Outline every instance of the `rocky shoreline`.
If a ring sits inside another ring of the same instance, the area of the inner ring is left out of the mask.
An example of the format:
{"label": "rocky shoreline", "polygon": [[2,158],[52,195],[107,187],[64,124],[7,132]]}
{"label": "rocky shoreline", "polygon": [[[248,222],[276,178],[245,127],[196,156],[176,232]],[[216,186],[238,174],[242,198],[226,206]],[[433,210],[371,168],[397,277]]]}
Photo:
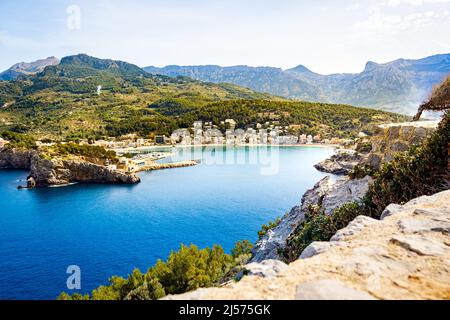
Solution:
{"label": "rocky shoreline", "polygon": [[425,196],[414,199],[403,205],[392,205],[387,207],[380,221],[361,215],[345,228],[340,230],[329,242],[314,242],[305,250],[300,258],[289,265],[275,259],[248,265],[249,273],[241,281],[228,284],[220,288],[209,288],[164,298],[170,300],[200,300],[204,299],[221,300],[262,300],[266,299],[331,300],[422,299],[450,299],[450,244],[449,240],[450,226],[450,190],[430,196]]}
{"label": "rocky shoreline", "polygon": [[279,255],[279,251],[285,248],[287,239],[296,228],[299,225],[305,220],[305,214],[310,206],[320,205],[326,214],[330,214],[335,209],[347,202],[356,201],[362,198],[366,193],[372,180],[369,176],[362,179],[357,179],[351,180],[347,177],[343,177],[335,180],[328,176],[321,180],[311,189],[306,192],[302,198],[301,205],[292,208],[290,212],[282,218],[276,227],[268,231],[266,235],[258,241],[253,251],[253,255],[252,262],[260,262],[269,259],[283,260]]}
{"label": "rocky shoreline", "polygon": [[367,165],[377,169],[384,163],[391,160],[395,152],[404,151],[404,148],[397,149],[398,145],[410,145],[422,143],[436,130],[439,122],[431,121],[413,122],[391,124],[378,127],[375,134],[371,139],[372,151],[364,155],[352,150],[337,150],[333,156],[315,165],[316,170],[340,176],[334,179],[329,176],[322,179],[302,196],[301,205],[293,207],[289,213],[282,218],[276,227],[268,231],[266,235],[258,241],[253,251],[252,262],[259,262],[269,259],[283,260],[278,253],[285,248],[290,234],[305,220],[305,214],[311,206],[319,206],[327,214],[331,214],[333,210],[346,203],[360,200],[367,192],[372,181],[370,175],[360,179],[351,179],[347,177],[356,165]]}
{"label": "rocky shoreline", "polygon": [[30,174],[27,178],[27,186],[21,188],[29,188],[65,185],[76,182],[83,183],[129,184],[139,183],[140,179],[137,175],[128,173],[105,166],[86,161],[79,160],[53,159],[45,159],[37,150],[13,149],[5,149],[0,151],[0,169],[23,169],[30,170]]}
{"label": "rocky shoreline", "polygon": [[352,171],[355,166],[359,164],[362,159],[362,156],[356,152],[352,150],[337,150],[337,153],[329,158],[319,163],[314,166],[319,171],[333,174],[338,175],[348,175]]}

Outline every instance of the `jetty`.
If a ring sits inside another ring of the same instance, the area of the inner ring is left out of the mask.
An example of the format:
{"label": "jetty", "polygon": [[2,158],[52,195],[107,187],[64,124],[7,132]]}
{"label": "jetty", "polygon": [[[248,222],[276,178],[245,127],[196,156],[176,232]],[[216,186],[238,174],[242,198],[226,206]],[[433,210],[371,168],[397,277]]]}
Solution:
{"label": "jetty", "polygon": [[201,160],[188,160],[184,161],[167,163],[159,163],[153,162],[140,167],[136,168],[135,172],[136,172],[159,170],[177,168],[194,166],[199,164]]}

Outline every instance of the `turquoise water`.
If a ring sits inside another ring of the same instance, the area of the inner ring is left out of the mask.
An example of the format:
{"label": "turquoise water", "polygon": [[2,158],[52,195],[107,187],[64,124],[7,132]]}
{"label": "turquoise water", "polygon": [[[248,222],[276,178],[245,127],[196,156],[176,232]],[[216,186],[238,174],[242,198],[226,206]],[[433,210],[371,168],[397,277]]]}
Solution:
{"label": "turquoise water", "polygon": [[331,155],[333,149],[317,148],[289,148],[271,149],[273,162],[268,162],[260,148],[218,149],[214,150],[184,149],[171,160],[188,159],[203,159],[202,164],[192,167],[141,173],[142,183],[131,186],[79,184],[65,187],[17,191],[18,179],[26,178],[27,171],[0,170],[0,299],[53,299],[62,291],[68,291],[66,287],[66,270],[69,265],[78,265],[81,269],[81,292],[90,292],[93,288],[106,283],[111,275],[127,276],[136,266],[145,272],[158,258],[165,259],[171,250],[177,250],[181,243],[193,243],[201,247],[219,244],[228,252],[237,240],[248,239],[255,241],[261,225],[282,215],[299,202],[302,194],[324,175],[313,168],[313,164]]}

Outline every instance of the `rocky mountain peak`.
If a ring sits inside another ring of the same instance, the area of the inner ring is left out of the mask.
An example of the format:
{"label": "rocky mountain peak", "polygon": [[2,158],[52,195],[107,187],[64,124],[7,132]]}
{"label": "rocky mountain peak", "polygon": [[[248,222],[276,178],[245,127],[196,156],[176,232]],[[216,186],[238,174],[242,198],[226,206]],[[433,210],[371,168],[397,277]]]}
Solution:
{"label": "rocky mountain peak", "polygon": [[46,67],[58,65],[60,62],[58,58],[52,56],[45,59],[42,59],[31,62],[21,62],[14,65],[9,69],[1,73],[0,74],[0,80],[15,80],[21,76],[31,75],[39,73],[43,71]]}
{"label": "rocky mountain peak", "polygon": [[303,65],[299,65],[293,68],[288,70],[289,71],[295,72],[298,73],[315,73],[313,72],[309,69]]}
{"label": "rocky mountain peak", "polygon": [[364,71],[365,72],[371,71],[378,67],[379,65],[379,64],[372,61],[368,61],[366,64]]}

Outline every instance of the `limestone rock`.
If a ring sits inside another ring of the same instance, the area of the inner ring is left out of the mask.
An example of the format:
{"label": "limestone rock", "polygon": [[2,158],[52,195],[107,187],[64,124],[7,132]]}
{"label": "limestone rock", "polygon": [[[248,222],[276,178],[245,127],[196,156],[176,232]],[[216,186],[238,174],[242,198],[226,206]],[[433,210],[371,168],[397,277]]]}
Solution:
{"label": "limestone rock", "polygon": [[[323,252],[308,259],[300,259],[292,263],[273,277],[245,276],[240,281],[227,284],[220,288],[203,289],[179,296],[173,296],[169,299],[245,300],[284,299],[384,299],[427,299],[450,300],[450,246],[449,235],[444,228],[436,230],[433,223],[445,223],[450,220],[450,190],[430,196],[417,198],[404,205],[396,207],[395,213],[379,221],[357,217],[346,230],[351,232],[341,232],[342,240],[339,245],[323,246]],[[419,233],[415,228],[402,228],[400,221],[414,221],[427,222],[427,228],[421,228]]]}
{"label": "limestone rock", "polygon": [[355,179],[351,180],[347,178],[342,178],[337,180],[325,194],[322,199],[322,207],[326,214],[331,214],[333,210],[348,202],[350,202],[362,199],[369,190],[369,186],[373,181],[372,177],[367,176],[361,179]]}
{"label": "limestone rock", "polygon": [[437,232],[441,232],[450,233],[450,220],[432,219],[426,219],[408,218],[404,218],[398,222],[400,229],[405,233],[412,233]]}
{"label": "limestone rock", "polygon": [[427,237],[414,235],[415,236],[396,236],[391,239],[392,242],[420,255],[432,255],[430,256],[443,255],[446,251],[450,254],[450,246],[446,245]]}
{"label": "limestone rock", "polygon": [[30,189],[34,189],[36,186],[36,182],[34,178],[30,176],[27,179],[27,188]]}
{"label": "limestone rock", "polygon": [[111,169],[107,167],[84,161],[74,160],[50,160],[39,157],[33,157],[31,164],[31,176],[35,179],[37,186],[62,185],[74,182],[97,183],[113,183],[130,184],[139,182],[140,180],[138,176],[130,174],[117,170]]}
{"label": "limestone rock", "polygon": [[253,255],[252,262],[260,262],[267,259],[280,259],[278,251],[285,247],[287,238],[305,218],[305,214],[311,205],[320,205],[324,210],[328,214],[345,203],[361,199],[367,192],[372,179],[368,177],[361,179],[350,180],[347,176],[334,180],[330,177],[325,177],[316,184],[312,189],[307,191],[303,196],[301,206],[296,206],[286,215],[281,220],[277,227],[268,231],[266,235],[258,242],[253,251]]}
{"label": "limestone rock", "polygon": [[335,280],[327,279],[323,280],[319,280],[303,283],[297,286],[296,291],[296,300],[376,300],[375,298],[366,292],[354,289],[347,286]]}
{"label": "limestone rock", "polygon": [[288,265],[278,260],[265,260],[260,263],[251,263],[246,265],[245,268],[247,275],[252,275],[267,278],[274,277],[278,275],[282,271],[286,270],[288,267]]}
{"label": "limestone rock", "polygon": [[21,149],[4,149],[0,151],[0,168],[17,169],[30,169],[30,175],[27,179],[27,188],[32,188],[53,185],[62,185],[74,182],[116,183],[129,184],[140,182],[140,178],[134,174],[130,174],[104,166],[85,161],[75,160],[46,159],[40,156],[38,151]]}
{"label": "limestone rock", "polygon": [[284,216],[281,220],[277,227],[273,229],[268,231],[266,235],[260,240],[257,243],[255,247],[252,252],[253,256],[251,262],[260,262],[269,259],[280,259],[278,252],[281,248],[284,248],[286,241],[290,234],[294,231],[295,227],[305,219],[304,212],[299,206],[295,206],[286,216]]}
{"label": "limestone rock", "polygon": [[30,169],[31,159],[37,155],[37,152],[33,150],[19,149],[11,149],[7,148],[0,151],[0,168],[11,169]]}
{"label": "limestone rock", "polygon": [[372,146],[372,150],[367,158],[361,160],[360,164],[364,165],[367,164],[378,169],[383,163],[391,161],[396,153],[406,151],[413,145],[422,143],[435,131],[438,126],[439,121],[421,121],[419,122],[414,122],[396,123],[385,125],[380,125],[375,132],[375,135],[371,138]]}
{"label": "limestone rock", "polygon": [[327,251],[334,246],[343,245],[342,243],[338,242],[337,241],[333,242],[315,241],[310,244],[301,254],[299,258],[300,259],[306,259],[317,255],[323,253]]}
{"label": "limestone rock", "polygon": [[389,204],[382,213],[380,220],[382,220],[389,216],[393,215],[402,211],[403,209],[404,208],[400,205],[396,204]]}
{"label": "limestone rock", "polygon": [[314,166],[317,170],[338,175],[348,175],[353,169],[361,160],[361,156],[355,152],[350,150],[344,151],[338,151],[338,153],[323,161],[319,163]]}
{"label": "limestone rock", "polygon": [[358,216],[343,229],[339,230],[330,240],[331,242],[340,241],[345,241],[350,237],[360,232],[365,228],[375,224],[379,224],[379,220],[374,219],[366,216]]}

